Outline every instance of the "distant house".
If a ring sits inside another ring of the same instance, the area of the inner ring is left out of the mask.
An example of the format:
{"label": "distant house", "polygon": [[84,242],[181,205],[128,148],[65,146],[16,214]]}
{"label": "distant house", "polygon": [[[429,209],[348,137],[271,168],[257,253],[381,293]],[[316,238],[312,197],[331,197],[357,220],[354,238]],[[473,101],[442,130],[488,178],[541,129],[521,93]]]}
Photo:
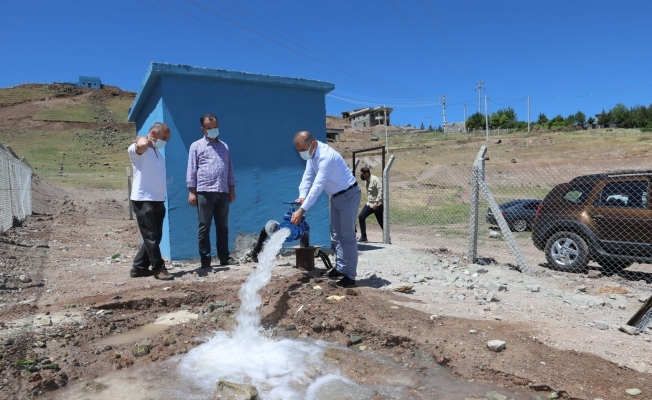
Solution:
{"label": "distant house", "polygon": [[[378,125],[390,125],[390,115],[393,110],[394,109],[380,106],[373,108],[369,107],[342,112],[342,118],[347,119],[351,122],[351,127],[355,129],[377,126]],[[385,114],[387,119],[385,121]]]}
{"label": "distant house", "polygon": [[327,140],[335,141],[339,142],[340,140],[340,135],[344,132],[344,128],[331,128],[327,127],[326,130],[327,136]]}
{"label": "distant house", "polygon": [[465,122],[452,122],[450,123],[446,123],[444,126],[444,133],[455,133],[466,132]]}
{"label": "distant house", "polygon": [[95,89],[101,89],[102,87],[101,81],[99,77],[94,77],[80,76],[79,79],[78,85],[79,87]]}

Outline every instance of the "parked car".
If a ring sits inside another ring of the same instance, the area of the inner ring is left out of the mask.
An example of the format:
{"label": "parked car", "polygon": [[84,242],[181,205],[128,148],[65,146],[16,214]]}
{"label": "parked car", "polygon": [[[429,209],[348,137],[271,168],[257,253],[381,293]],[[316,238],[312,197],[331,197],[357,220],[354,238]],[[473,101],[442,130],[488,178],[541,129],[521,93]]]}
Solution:
{"label": "parked car", "polygon": [[569,182],[557,185],[544,199],[537,211],[532,231],[532,239],[535,246],[540,250],[544,251],[549,264],[561,270],[580,271],[585,269],[589,261],[594,260],[605,269],[625,269],[635,262],[644,263],[652,263],[652,208],[648,201],[652,171],[622,171],[613,173],[596,174],[576,177]]}
{"label": "parked car", "polygon": [[[542,201],[537,199],[517,199],[499,205],[499,209],[501,210],[503,215],[511,230],[518,232],[522,232],[532,227],[538,207]],[[493,225],[498,225],[492,210],[488,209],[486,216],[486,222]]]}

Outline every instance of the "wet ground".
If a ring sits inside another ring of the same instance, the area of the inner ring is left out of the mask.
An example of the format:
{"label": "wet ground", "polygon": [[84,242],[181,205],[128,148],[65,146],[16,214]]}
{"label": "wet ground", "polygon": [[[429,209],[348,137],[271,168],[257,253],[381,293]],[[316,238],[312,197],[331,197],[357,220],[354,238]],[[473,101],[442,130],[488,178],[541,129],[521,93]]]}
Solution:
{"label": "wet ground", "polygon": [[[178,366],[197,352],[203,352],[218,332],[232,333],[235,327],[235,314],[240,306],[238,292],[255,264],[202,271],[197,264],[173,264],[173,282],[162,282],[149,278],[129,279],[128,271],[139,240],[135,222],[93,219],[65,211],[65,200],[51,195],[50,208],[63,212],[35,215],[0,236],[0,398],[14,399],[97,398],[120,387],[133,398],[191,398],[189,389],[176,397],[183,378]],[[443,302],[435,309],[414,294],[379,289],[361,279],[361,287],[344,290],[329,286],[326,279],[295,269],[293,255],[278,258],[269,284],[261,290],[261,323],[271,340],[288,340],[323,349],[303,372],[305,394],[318,396],[322,387],[348,392],[349,398],[406,398],[427,399],[500,398],[491,390],[513,399],[548,398],[553,391],[561,398],[592,399],[631,398],[625,391],[634,388],[642,391],[641,399],[652,397],[651,375],[583,350],[581,337],[573,331],[573,349],[553,345],[545,340],[551,329],[559,333],[564,329],[547,321],[487,318],[464,306],[448,310]],[[209,398],[217,379],[207,367],[196,381],[196,398]],[[648,357],[645,335],[631,339],[641,357]],[[629,336],[623,334],[613,346],[613,352],[627,351]],[[487,342],[494,339],[506,341],[506,348],[498,353],[488,349]],[[394,260],[408,260],[406,250],[396,247]],[[543,310],[553,301],[546,297],[539,299],[538,309]],[[416,265],[396,261],[396,268],[406,271]],[[567,312],[596,312],[588,309]],[[323,396],[337,397],[335,392]]]}

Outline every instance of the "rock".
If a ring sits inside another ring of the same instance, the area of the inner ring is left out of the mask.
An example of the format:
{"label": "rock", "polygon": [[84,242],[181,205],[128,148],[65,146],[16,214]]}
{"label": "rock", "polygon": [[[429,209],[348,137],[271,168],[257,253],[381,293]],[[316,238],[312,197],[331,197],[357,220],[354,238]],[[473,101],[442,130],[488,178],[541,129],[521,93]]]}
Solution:
{"label": "rock", "polygon": [[638,395],[642,393],[641,390],[634,388],[630,389],[628,389],[627,388],[626,393],[632,396],[634,396]]}
{"label": "rock", "polygon": [[360,343],[362,341],[362,337],[358,336],[351,335],[350,338],[351,344],[354,345]]}
{"label": "rock", "polygon": [[502,143],[501,139],[496,139],[498,140],[494,140],[495,145],[496,144],[498,144]]}
{"label": "rock", "polygon": [[4,345],[6,346],[10,346],[14,344],[14,340],[12,339],[7,339],[4,341]]}
{"label": "rock", "polygon": [[619,327],[619,330],[626,333],[630,335],[637,335],[641,332],[638,329],[638,328],[632,326],[626,325],[624,325]]}
{"label": "rock", "polygon": [[165,287],[164,286],[163,291],[170,291],[171,289],[171,287]]}
{"label": "rock", "polygon": [[536,285],[527,285],[526,288],[528,290],[531,292],[540,292],[540,286],[535,284]]}
{"label": "rock", "polygon": [[217,382],[216,388],[220,399],[229,400],[254,400],[258,399],[258,394],[257,390],[254,386],[235,383],[221,380]]}
{"label": "rock", "polygon": [[510,163],[511,162],[512,163],[516,163],[516,160],[515,159],[511,159]]}
{"label": "rock", "polygon": [[117,282],[116,285],[118,287],[124,286],[126,283],[124,282]]}
{"label": "rock", "polygon": [[593,323],[597,329],[601,330],[605,330],[609,329],[609,327],[607,323],[600,321],[593,321]]}
{"label": "rock", "polygon": [[59,369],[59,365],[56,363],[50,363],[52,364],[48,364],[41,366],[41,369],[48,369],[57,370]]}
{"label": "rock", "polygon": [[592,308],[595,307],[603,307],[605,304],[604,300],[600,299],[590,299],[587,303],[588,306]]}
{"label": "rock", "polygon": [[578,292],[586,293],[587,289],[588,288],[584,285],[583,285],[576,287],[575,291],[576,290]]}
{"label": "rock", "polygon": [[320,287],[320,289],[315,289],[315,293],[317,296],[321,296],[323,295],[323,291]]}
{"label": "rock", "polygon": [[485,284],[485,288],[490,291],[492,292],[507,291],[507,287],[504,285],[497,282],[488,282],[486,283]]}
{"label": "rock", "polygon": [[648,301],[648,297],[646,296],[643,296],[639,297],[638,301],[642,303],[646,303]]}
{"label": "rock", "polygon": [[501,340],[491,340],[487,343],[487,347],[491,350],[495,352],[499,352],[505,349],[506,349],[506,342]]}
{"label": "rock", "polygon": [[103,390],[107,388],[107,386],[95,381],[89,381],[91,382],[87,382],[84,386],[85,391],[93,393],[94,392]]}
{"label": "rock", "polygon": [[439,319],[439,316],[437,315],[430,315],[429,318],[432,321]]}
{"label": "rock", "polygon": [[507,396],[505,396],[496,391],[490,391],[485,393],[485,398],[491,400],[507,400]]}
{"label": "rock", "polygon": [[473,329],[468,332],[471,334],[477,334],[477,330],[473,330]]}
{"label": "rock", "polygon": [[559,398],[559,396],[557,392],[552,392],[548,395],[548,399],[555,399]]}
{"label": "rock", "polygon": [[24,283],[28,283],[32,281],[28,276],[24,275],[20,275],[19,278],[20,281]]}
{"label": "rock", "polygon": [[499,302],[500,300],[496,294],[492,292],[491,292],[487,295],[486,300],[488,302]]}
{"label": "rock", "polygon": [[493,238],[495,239],[500,237],[500,233],[499,232],[494,230],[490,230],[489,234],[489,238]]}
{"label": "rock", "polygon": [[591,270],[588,271],[587,277],[591,279],[597,279],[602,277],[603,275],[601,271]]}
{"label": "rock", "polygon": [[150,344],[146,343],[147,344],[140,344],[135,346],[132,350],[133,355],[136,357],[141,357],[149,354],[151,350],[152,346]]}

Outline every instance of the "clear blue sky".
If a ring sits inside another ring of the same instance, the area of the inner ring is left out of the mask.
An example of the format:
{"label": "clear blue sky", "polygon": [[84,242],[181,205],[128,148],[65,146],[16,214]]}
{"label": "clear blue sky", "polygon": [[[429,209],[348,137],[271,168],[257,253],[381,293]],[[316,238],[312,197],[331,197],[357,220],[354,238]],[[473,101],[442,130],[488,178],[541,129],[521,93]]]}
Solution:
{"label": "clear blue sky", "polygon": [[535,121],[540,111],[551,117],[583,111],[588,117],[621,102],[628,106],[652,104],[652,62],[650,20],[652,1],[570,0],[527,1],[523,0],[456,1],[430,0],[280,0],[141,0],[4,0],[0,6],[0,88],[28,82],[76,81],[79,75],[100,76],[103,83],[137,91],[149,63],[153,61],[322,80],[334,83],[337,89],[327,98],[327,113],[339,115],[341,111],[384,104],[395,108],[391,122],[398,124],[442,123],[441,95],[447,95],[447,122],[463,120],[463,103],[467,103],[467,116],[478,110],[477,81],[484,80],[491,112],[511,105],[521,121],[527,119],[527,96],[531,97],[531,119]]}

